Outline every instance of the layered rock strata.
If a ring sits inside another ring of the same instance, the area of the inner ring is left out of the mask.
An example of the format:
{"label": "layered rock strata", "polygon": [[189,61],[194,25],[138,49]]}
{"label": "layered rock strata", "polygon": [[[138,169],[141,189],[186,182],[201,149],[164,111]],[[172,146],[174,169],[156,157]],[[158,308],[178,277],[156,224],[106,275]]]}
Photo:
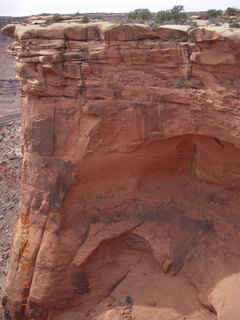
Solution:
{"label": "layered rock strata", "polygon": [[18,87],[19,83],[16,77],[14,69],[15,62],[13,58],[7,54],[6,49],[7,51],[7,43],[0,43],[0,127],[8,123],[14,121],[12,120],[20,119],[20,101],[18,91]]}
{"label": "layered rock strata", "polygon": [[[240,311],[239,302],[240,224],[239,203],[240,181],[240,106],[239,101],[240,77],[240,32],[218,28],[188,30],[178,27],[160,27],[154,30],[144,25],[74,24],[54,24],[47,27],[12,25],[3,28],[3,34],[17,38],[10,51],[17,57],[16,71],[21,81],[22,121],[25,139],[22,182],[22,198],[14,236],[11,261],[3,301],[6,319],[74,320],[79,319],[176,319],[201,320],[205,319],[238,320]],[[22,235],[24,223],[29,226],[27,235]],[[117,310],[126,303],[127,314]],[[27,250],[22,254],[22,241]],[[28,282],[24,289],[23,280]]]}

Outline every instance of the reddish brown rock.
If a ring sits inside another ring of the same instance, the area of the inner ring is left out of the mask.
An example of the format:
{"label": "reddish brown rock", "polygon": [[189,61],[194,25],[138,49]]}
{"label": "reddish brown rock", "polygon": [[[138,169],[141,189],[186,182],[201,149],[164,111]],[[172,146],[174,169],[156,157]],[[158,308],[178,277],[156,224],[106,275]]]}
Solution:
{"label": "reddish brown rock", "polygon": [[[74,320],[79,319],[105,320],[110,319],[203,319],[238,320],[240,310],[237,298],[240,294],[238,281],[239,277],[240,237],[239,194],[240,190],[239,73],[239,32],[226,33],[192,30],[188,40],[176,36],[164,29],[165,39],[147,27],[121,26],[97,23],[96,27],[79,25],[54,25],[43,34],[42,27],[16,27],[15,35],[19,40],[10,48],[17,59],[17,70],[21,83],[25,151],[23,163],[21,213],[29,213],[29,251],[25,256],[30,262],[29,272],[21,272],[22,221],[19,217],[15,230],[11,261],[3,300],[6,316],[13,320],[28,319]],[[21,289],[21,281],[29,279],[29,288]],[[24,297],[28,297],[28,306],[21,306]],[[84,38],[84,30],[90,30]]]}
{"label": "reddish brown rock", "polygon": [[187,41],[188,37],[188,31],[190,28],[190,26],[186,25],[178,25],[180,26],[174,25],[165,25],[157,28],[156,29],[156,34],[161,38],[165,40],[168,40],[173,39],[177,41]]}

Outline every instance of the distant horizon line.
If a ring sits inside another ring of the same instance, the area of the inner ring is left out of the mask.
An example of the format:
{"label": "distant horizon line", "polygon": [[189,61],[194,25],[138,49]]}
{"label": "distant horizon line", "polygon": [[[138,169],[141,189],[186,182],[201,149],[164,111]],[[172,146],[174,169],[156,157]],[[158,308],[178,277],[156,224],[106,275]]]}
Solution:
{"label": "distant horizon line", "polygon": [[[40,13],[23,14],[19,15],[1,15],[0,18],[18,18],[32,16],[51,15],[51,14],[70,15],[74,15],[77,13],[69,13],[51,12],[44,12]],[[127,11],[126,12],[122,11],[94,11],[80,12],[80,14],[127,14],[131,11],[135,10],[134,8],[133,10]],[[203,12],[213,9],[211,8],[207,10],[197,10],[185,11],[185,13],[192,13]],[[166,11],[164,10],[152,11],[150,10],[151,13],[156,13],[159,11]],[[223,9],[218,9],[214,8],[214,9],[219,10],[225,10]],[[236,9],[238,9],[237,6]]]}

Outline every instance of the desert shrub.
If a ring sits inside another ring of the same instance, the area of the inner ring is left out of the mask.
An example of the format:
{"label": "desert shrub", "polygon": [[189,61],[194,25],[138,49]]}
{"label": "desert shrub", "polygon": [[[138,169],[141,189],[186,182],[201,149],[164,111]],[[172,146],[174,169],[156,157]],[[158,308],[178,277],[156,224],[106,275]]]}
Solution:
{"label": "desert shrub", "polygon": [[117,21],[114,23],[119,23],[121,25],[127,24],[129,22],[127,20],[123,19],[124,20]]}
{"label": "desert shrub", "polygon": [[232,21],[229,25],[230,28],[240,28],[240,23],[235,20],[236,21]]}
{"label": "desert shrub", "polygon": [[151,11],[150,13],[149,9],[137,9],[133,11],[132,10],[129,14],[128,12],[128,18],[132,20],[146,20],[151,18],[152,16]]}
{"label": "desert shrub", "polygon": [[131,308],[133,303],[132,298],[130,296],[126,296],[125,299],[125,303]]}
{"label": "desert shrub", "polygon": [[61,15],[57,13],[53,15],[52,20],[53,22],[57,22],[61,20]]}
{"label": "desert shrub", "polygon": [[159,23],[169,22],[178,23],[182,23],[186,21],[187,19],[187,14],[183,12],[184,10],[184,6],[182,5],[176,5],[178,6],[174,6],[171,10],[161,11],[157,12],[156,17],[156,22]]}
{"label": "desert shrub", "polygon": [[170,10],[171,12],[172,19],[173,19],[175,23],[180,23],[178,22],[184,21],[188,18],[187,17],[186,13],[182,12],[184,11],[184,6],[182,5],[177,5],[179,6],[175,6]]}
{"label": "desert shrub", "polygon": [[229,16],[232,16],[236,14],[236,8],[230,7],[229,6],[226,10],[226,14]]}
{"label": "desert shrub", "polygon": [[185,21],[183,24],[186,25],[188,25],[192,27],[193,28],[199,27],[198,26],[198,25],[196,21],[190,20]]}
{"label": "desert shrub", "polygon": [[203,19],[204,19],[208,20],[212,18],[216,18],[222,15],[222,10],[211,9],[205,12],[201,13],[200,17]]}
{"label": "desert shrub", "polygon": [[158,26],[159,28],[159,24],[155,22],[150,22],[148,23],[149,25],[153,30],[157,28]]}
{"label": "desert shrub", "polygon": [[80,16],[81,15],[79,11],[74,14],[76,16]]}
{"label": "desert shrub", "polygon": [[97,15],[93,17],[93,19],[102,20],[102,16],[98,15]]}
{"label": "desert shrub", "polygon": [[176,88],[183,88],[185,85],[184,81],[180,79],[176,79],[173,83],[173,87]]}
{"label": "desert shrub", "polygon": [[159,23],[163,23],[172,19],[170,19],[170,14],[168,9],[167,11],[161,11],[157,12],[156,17],[156,22]]}
{"label": "desert shrub", "polygon": [[58,22],[61,20],[62,20],[61,15],[57,13],[55,14],[50,18],[46,19],[46,23],[47,25]]}
{"label": "desert shrub", "polygon": [[89,18],[86,16],[85,15],[81,21],[83,23],[89,23],[90,19],[89,21]]}
{"label": "desert shrub", "polygon": [[207,24],[207,25],[211,25],[212,24],[216,26],[221,26],[222,25],[224,21],[221,19],[215,18],[217,19],[210,19]]}
{"label": "desert shrub", "polygon": [[145,24],[146,21],[143,19],[137,19],[133,21],[134,23],[139,24]]}
{"label": "desert shrub", "polygon": [[198,27],[198,25],[196,21],[188,20],[183,23],[185,25],[189,25],[190,27],[189,31],[190,30],[191,30]]}
{"label": "desert shrub", "polygon": [[[146,20],[140,19],[133,20],[131,19],[124,19],[120,21],[125,21],[125,23],[129,23],[132,24],[130,23],[139,24],[146,24]],[[116,22],[119,23],[119,21]]]}

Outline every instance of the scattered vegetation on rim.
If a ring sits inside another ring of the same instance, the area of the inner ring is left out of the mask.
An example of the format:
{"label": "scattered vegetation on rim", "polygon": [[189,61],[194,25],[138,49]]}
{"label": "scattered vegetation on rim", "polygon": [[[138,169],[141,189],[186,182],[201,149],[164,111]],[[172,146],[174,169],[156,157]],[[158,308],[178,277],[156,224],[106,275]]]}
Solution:
{"label": "scattered vegetation on rim", "polygon": [[131,11],[128,15],[128,19],[133,20],[146,20],[151,19],[152,15],[149,9],[137,9],[133,11]]}
{"label": "scattered vegetation on rim", "polygon": [[[117,19],[118,20],[112,22],[123,24],[132,23],[147,24],[153,28],[151,29],[156,29],[159,25],[170,24],[176,24],[189,25],[191,29],[198,27],[199,23],[195,21],[201,19],[208,20],[207,25],[213,25],[220,26],[228,22],[230,28],[240,28],[240,20],[238,16],[240,15],[240,10],[233,7],[229,7],[223,11],[222,10],[210,9],[204,12],[190,12],[186,13],[183,5],[176,5],[171,9],[167,10],[163,10],[156,12],[151,12],[148,8],[142,9],[136,9],[130,12],[126,15],[122,14],[123,19],[121,21]],[[60,14],[56,13],[51,17],[47,18],[46,22],[42,24],[44,26],[64,20],[64,19]],[[78,11],[73,16],[78,17],[79,23],[89,23],[90,21],[89,17],[83,14]],[[96,14],[97,15],[90,17],[94,20],[107,20],[104,18],[100,15]]]}
{"label": "scattered vegetation on rim", "polygon": [[[47,26],[54,23],[58,22],[62,20],[64,20],[60,14],[57,13],[55,14],[51,17],[46,19],[46,23],[42,24],[46,26]],[[74,16],[79,17],[83,16],[82,17],[82,19],[78,21],[80,22],[83,23],[88,23],[90,22],[89,18],[85,15],[82,15],[82,14],[78,12],[74,14]]]}
{"label": "scattered vegetation on rim", "polygon": [[174,6],[171,10],[161,11],[157,12],[156,17],[156,21],[157,23],[172,22],[177,24],[178,23],[182,24],[183,23],[187,20],[187,15],[184,11],[184,6],[182,5],[176,5],[178,6]]}
{"label": "scattered vegetation on rim", "polygon": [[212,18],[216,18],[222,16],[222,10],[211,9],[205,12],[201,13],[200,18],[208,20]]}
{"label": "scattered vegetation on rim", "polygon": [[229,27],[232,28],[240,28],[240,23],[235,20],[231,22],[230,21]]}
{"label": "scattered vegetation on rim", "polygon": [[46,23],[47,25],[58,22],[61,20],[62,20],[61,15],[57,13],[55,14],[50,18],[46,19]]}
{"label": "scattered vegetation on rim", "polygon": [[89,19],[85,14],[83,18],[81,21],[83,23],[89,23],[90,20]]}
{"label": "scattered vegetation on rim", "polygon": [[193,15],[197,19],[209,20],[207,25],[212,25],[220,26],[224,24],[224,23],[228,23],[230,28],[240,28],[240,20],[236,16],[233,21],[233,17],[237,15],[239,11],[237,8],[229,7],[224,11],[214,9],[210,9],[204,12],[198,12],[186,13],[183,5],[175,5],[172,9],[168,10],[162,10],[155,13],[151,12],[147,9],[138,9],[131,11],[128,15],[128,19],[121,20],[120,24],[130,23],[134,22],[135,23],[146,24],[150,25],[154,29],[160,25],[169,24],[185,24],[190,25],[191,29],[198,27],[198,23],[191,18]]}
{"label": "scattered vegetation on rim", "polygon": [[228,7],[226,10],[226,14],[229,16],[234,16],[236,13],[237,9],[232,7]]}
{"label": "scattered vegetation on rim", "polygon": [[97,15],[92,18],[95,20],[102,20],[102,16],[101,15]]}

